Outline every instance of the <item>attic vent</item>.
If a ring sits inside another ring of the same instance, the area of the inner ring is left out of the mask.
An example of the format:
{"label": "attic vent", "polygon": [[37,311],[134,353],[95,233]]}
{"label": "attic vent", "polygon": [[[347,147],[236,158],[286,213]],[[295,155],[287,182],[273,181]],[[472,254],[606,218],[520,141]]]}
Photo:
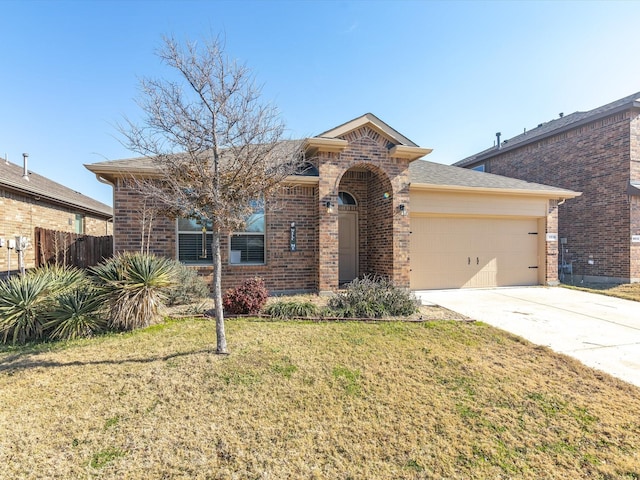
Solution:
{"label": "attic vent", "polygon": [[27,181],[29,180],[28,174],[27,163],[29,154],[27,153],[23,153],[23,174],[22,178]]}
{"label": "attic vent", "polygon": [[561,112],[559,114],[559,118],[563,118],[564,114],[565,113]]}

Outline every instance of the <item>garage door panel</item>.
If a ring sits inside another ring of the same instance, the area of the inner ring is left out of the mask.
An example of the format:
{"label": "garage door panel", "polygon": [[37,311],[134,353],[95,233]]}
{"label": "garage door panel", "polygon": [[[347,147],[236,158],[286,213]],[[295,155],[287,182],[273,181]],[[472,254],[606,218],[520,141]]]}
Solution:
{"label": "garage door panel", "polygon": [[537,219],[532,219],[453,217],[411,217],[412,236],[411,241],[411,285],[413,289],[483,287],[538,284],[537,266],[538,259],[537,226]]}

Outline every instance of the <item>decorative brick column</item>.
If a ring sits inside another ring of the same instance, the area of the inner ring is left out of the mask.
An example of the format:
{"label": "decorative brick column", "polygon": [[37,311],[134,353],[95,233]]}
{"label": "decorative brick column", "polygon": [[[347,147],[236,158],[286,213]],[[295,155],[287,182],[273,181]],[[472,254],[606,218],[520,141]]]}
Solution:
{"label": "decorative brick column", "polygon": [[546,265],[544,283],[546,285],[559,285],[558,266],[560,242],[560,238],[555,241],[546,241],[546,233],[553,233],[558,235],[558,202],[555,200],[549,200],[548,214],[546,218],[545,232],[545,236],[539,240],[544,243],[545,261]]}
{"label": "decorative brick column", "polygon": [[[319,266],[318,270],[319,280],[319,294],[331,292],[338,290],[339,272],[339,254],[338,207],[338,194],[336,186],[339,178],[344,171],[338,164],[339,154],[320,151],[318,160],[319,180],[319,203],[318,207],[319,233]],[[327,207],[327,201],[331,204],[331,212]]]}

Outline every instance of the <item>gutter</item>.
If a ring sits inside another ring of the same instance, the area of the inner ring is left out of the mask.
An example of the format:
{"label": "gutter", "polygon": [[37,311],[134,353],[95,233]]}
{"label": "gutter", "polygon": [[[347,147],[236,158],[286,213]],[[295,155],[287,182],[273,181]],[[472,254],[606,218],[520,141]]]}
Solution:
{"label": "gutter", "polygon": [[448,185],[416,183],[411,183],[409,190],[459,193],[476,193],[502,195],[521,196],[560,199],[571,199],[582,195],[582,192],[577,192],[569,190],[539,190],[517,189],[511,189],[491,187],[476,187],[470,186]]}

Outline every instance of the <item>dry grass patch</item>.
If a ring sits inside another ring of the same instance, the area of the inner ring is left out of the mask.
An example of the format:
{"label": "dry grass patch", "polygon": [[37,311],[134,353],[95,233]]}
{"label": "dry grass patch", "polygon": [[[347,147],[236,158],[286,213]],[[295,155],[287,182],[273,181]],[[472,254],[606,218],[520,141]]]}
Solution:
{"label": "dry grass patch", "polygon": [[596,293],[619,298],[636,301],[640,301],[640,283],[633,283],[631,284],[588,284],[583,286],[579,285],[571,285],[563,284],[564,287],[569,288]]}
{"label": "dry grass patch", "polygon": [[90,478],[111,479],[176,478],[221,479],[242,478],[395,479],[598,478],[640,478],[640,390],[565,357],[478,322],[376,323],[322,323],[241,320],[228,321],[229,356],[215,356],[214,327],[208,319],[171,322],[134,333],[70,342],[51,352],[46,347],[0,350],[0,465],[3,478]]}

